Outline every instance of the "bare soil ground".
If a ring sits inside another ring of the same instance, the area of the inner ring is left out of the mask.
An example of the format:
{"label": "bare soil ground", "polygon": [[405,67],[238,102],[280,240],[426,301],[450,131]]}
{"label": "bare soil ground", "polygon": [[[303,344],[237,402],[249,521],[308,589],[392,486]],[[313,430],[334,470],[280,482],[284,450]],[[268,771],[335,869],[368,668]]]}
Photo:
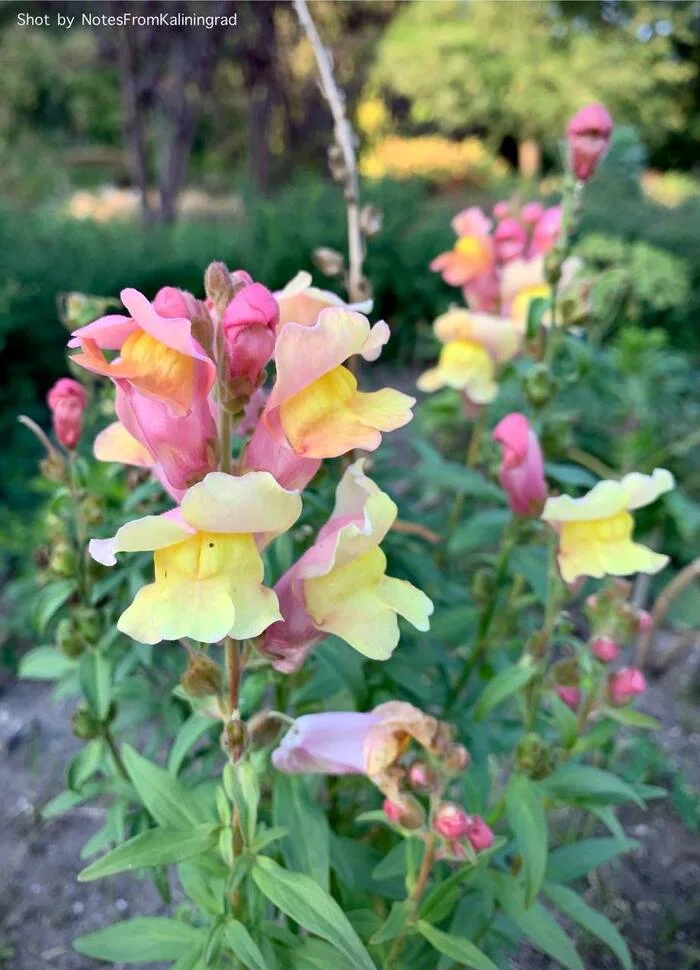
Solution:
{"label": "bare soil ground", "polygon": [[[0,695],[0,843],[0,953],[6,954],[0,963],[7,970],[93,970],[101,964],[73,952],[70,942],[77,936],[132,915],[155,915],[166,910],[150,882],[130,875],[84,884],[75,881],[82,866],[80,847],[101,824],[101,809],[82,806],[55,820],[43,821],[38,810],[63,788],[63,767],[78,745],[69,730],[70,704],[53,704],[48,685],[9,682]],[[641,843],[637,852],[608,866],[592,880],[586,896],[619,926],[633,949],[635,970],[689,970],[700,965],[700,835],[685,827],[669,800],[654,802],[648,811],[628,810],[622,819],[629,833]],[[680,766],[694,787],[700,787],[700,709],[688,686],[700,683],[700,652],[696,652],[652,685],[644,700],[644,708],[664,724],[659,739],[668,758]],[[513,962],[513,970],[549,970],[557,965],[526,947]],[[614,970],[616,960],[600,950],[582,944],[589,970]]]}

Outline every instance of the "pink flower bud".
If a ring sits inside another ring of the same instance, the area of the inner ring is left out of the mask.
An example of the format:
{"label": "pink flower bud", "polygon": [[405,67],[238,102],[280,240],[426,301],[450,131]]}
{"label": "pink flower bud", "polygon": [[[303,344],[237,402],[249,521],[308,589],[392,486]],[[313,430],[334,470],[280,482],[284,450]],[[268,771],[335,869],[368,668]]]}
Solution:
{"label": "pink flower bud", "polygon": [[617,659],[620,649],[616,641],[610,636],[604,635],[594,639],[591,644],[591,651],[596,658],[604,663],[608,663]]}
{"label": "pink flower bud", "polygon": [[494,218],[499,220],[508,216],[510,210],[508,201],[502,200],[494,204],[492,211]]}
{"label": "pink flower bud", "polygon": [[646,689],[646,680],[641,670],[631,667],[625,667],[610,676],[608,682],[608,692],[611,703],[617,706],[628,704],[635,696],[642,694]]}
{"label": "pink flower bud", "polygon": [[561,233],[562,219],[562,206],[553,206],[544,210],[534,229],[528,255],[532,258],[549,253],[555,246]]}
{"label": "pink flower bud", "polygon": [[412,787],[420,791],[426,791],[430,789],[435,779],[435,773],[431,770],[429,766],[422,762],[415,762],[410,768],[408,774],[409,781]]}
{"label": "pink flower bud", "polygon": [[597,609],[598,603],[598,597],[594,594],[590,594],[585,601],[585,606],[589,611],[593,611]]}
{"label": "pink flower bud", "polygon": [[395,824],[399,824],[403,812],[401,806],[387,799],[385,799],[382,806],[384,813],[388,820]]}
{"label": "pink flower bud", "polygon": [[47,397],[47,402],[52,414],[53,428],[57,439],[62,445],[70,450],[76,449],[82,430],[82,419],[86,404],[86,394],[81,384],[70,378],[60,378],[49,391]]}
{"label": "pink flower bud", "polygon": [[524,205],[521,211],[521,221],[527,225],[533,225],[537,223],[541,217],[544,211],[544,206],[538,202],[531,202]]}
{"label": "pink flower bud", "polygon": [[523,255],[527,240],[526,233],[522,225],[515,218],[507,217],[501,220],[493,233],[496,261],[501,264],[507,263]]}
{"label": "pink flower bud", "polygon": [[454,803],[444,802],[438,808],[435,813],[433,825],[436,832],[448,840],[457,840],[468,834],[470,826],[470,819],[464,809]]}
{"label": "pink flower bud", "polygon": [[578,180],[587,181],[594,173],[599,162],[607,152],[613,128],[613,121],[603,104],[595,103],[582,108],[569,122],[567,133],[571,168]]}
{"label": "pink flower bud", "polygon": [[479,852],[483,851],[491,847],[494,841],[494,833],[485,821],[479,815],[471,815],[468,820],[468,827],[466,836],[474,851]]}
{"label": "pink flower bud", "polygon": [[637,614],[638,632],[646,632],[653,628],[654,622],[652,615],[647,610],[639,610]]}
{"label": "pink flower bud", "polygon": [[581,693],[579,688],[575,686],[555,685],[554,690],[561,700],[572,710],[577,710],[579,706],[581,697]]}
{"label": "pink flower bud", "polygon": [[531,517],[540,515],[547,496],[547,490],[544,474],[543,458],[539,442],[526,417],[518,412],[513,412],[501,420],[493,430],[492,437],[503,447],[503,459],[499,475],[501,484],[508,497],[511,510],[517,515]]}
{"label": "pink flower bud", "polygon": [[271,292],[260,283],[252,283],[239,290],[229,304],[223,316],[222,325],[229,366],[229,374],[232,379],[242,379],[249,383],[251,392],[256,385],[263,369],[272,356],[275,344],[275,329],[279,320],[279,307]]}
{"label": "pink flower bud", "polygon": [[190,293],[171,286],[161,287],[153,301],[153,307],[160,316],[173,319],[178,318],[192,319],[196,312],[197,302]]}

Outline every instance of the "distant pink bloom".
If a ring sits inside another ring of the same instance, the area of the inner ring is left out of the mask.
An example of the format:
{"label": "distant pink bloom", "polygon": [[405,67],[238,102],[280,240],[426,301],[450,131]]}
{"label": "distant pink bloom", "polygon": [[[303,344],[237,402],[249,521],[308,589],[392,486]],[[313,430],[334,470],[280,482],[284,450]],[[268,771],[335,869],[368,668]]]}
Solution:
{"label": "distant pink bloom", "polygon": [[436,810],[433,821],[434,830],[443,837],[449,840],[458,840],[468,833],[470,826],[470,818],[461,806],[451,802],[444,802]]}
{"label": "distant pink bloom", "polygon": [[554,248],[561,234],[562,220],[562,206],[553,206],[545,209],[537,223],[535,224],[528,254],[529,258],[547,254]]}
{"label": "distant pink bloom", "polygon": [[625,667],[610,675],[608,682],[608,692],[610,700],[616,707],[627,704],[636,696],[645,692],[647,686],[645,677],[640,669],[632,667]]}
{"label": "distant pink bloom", "polygon": [[443,279],[448,285],[463,286],[475,278],[489,272],[493,263],[493,242],[490,234],[491,222],[479,207],[470,207],[457,214],[453,219],[451,224],[458,238],[452,250],[443,253],[434,258],[430,265],[431,270],[442,274]]}
{"label": "distant pink bloom", "polygon": [[547,494],[542,453],[539,442],[526,417],[518,412],[513,412],[501,420],[493,430],[492,437],[503,447],[503,459],[499,475],[501,484],[507,495],[511,509],[517,516],[540,516]]}
{"label": "distant pink bloom", "polygon": [[613,128],[613,122],[606,108],[601,103],[594,103],[582,108],[570,121],[567,130],[567,135],[571,168],[578,180],[587,181],[594,173],[599,162],[607,152]]}
{"label": "distant pink bloom", "polygon": [[61,378],[52,386],[47,395],[47,402],[51,412],[54,431],[57,439],[65,447],[71,450],[76,448],[81,435],[83,414],[86,406],[86,395],[84,389],[80,383],[70,378]]}
{"label": "distant pink bloom", "polygon": [[456,214],[451,221],[451,226],[455,233],[458,237],[469,236],[487,236],[490,232],[492,225],[492,221],[488,218],[480,207],[473,206],[465,209]]}
{"label": "distant pink bloom", "polygon": [[581,698],[581,693],[579,688],[575,686],[559,685],[555,685],[554,690],[561,700],[571,709],[575,711],[578,709]]}
{"label": "distant pink bloom", "polygon": [[493,206],[492,213],[495,219],[502,219],[508,216],[510,212],[510,207],[509,202],[502,200],[499,201]]}
{"label": "distant pink bloom", "polygon": [[238,291],[225,310],[221,324],[222,331],[224,336],[229,378],[246,386],[240,388],[242,393],[250,393],[255,388],[263,369],[272,356],[275,344],[275,330],[279,321],[279,307],[272,293],[259,282],[244,286]]}
{"label": "distant pink bloom", "polygon": [[387,799],[385,799],[382,806],[385,816],[393,823],[398,824],[403,814],[403,810],[402,806]]}
{"label": "distant pink bloom", "polygon": [[538,202],[532,202],[524,204],[520,214],[522,222],[531,226],[536,224],[541,217],[544,211],[544,206]]}
{"label": "distant pink bloom", "polygon": [[470,310],[494,314],[498,313],[500,302],[500,282],[493,266],[489,271],[470,280],[463,288],[464,299]]}
{"label": "distant pink bloom", "polygon": [[596,658],[604,663],[610,663],[617,659],[620,652],[620,648],[617,642],[611,636],[599,636],[592,641],[591,646],[591,651]]}
{"label": "distant pink bloom", "polygon": [[491,847],[494,842],[494,833],[485,821],[478,815],[470,815],[466,837],[475,852],[481,852]]}
{"label": "distant pink bloom", "polygon": [[521,223],[516,218],[508,217],[499,222],[493,235],[495,258],[498,264],[502,265],[520,257],[524,254],[527,241],[527,235]]}

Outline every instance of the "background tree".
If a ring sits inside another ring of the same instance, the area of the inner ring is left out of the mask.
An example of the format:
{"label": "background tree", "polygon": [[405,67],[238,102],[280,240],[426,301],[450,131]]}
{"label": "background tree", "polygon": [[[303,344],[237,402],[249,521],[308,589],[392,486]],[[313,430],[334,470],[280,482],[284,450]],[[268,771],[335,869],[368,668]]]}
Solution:
{"label": "background tree", "polygon": [[613,5],[590,4],[584,15],[566,11],[567,5],[534,0],[526,3],[475,3],[468,0],[418,1],[405,5],[382,37],[369,84],[394,96],[410,125],[419,129],[427,125],[456,136],[477,129],[498,142],[510,135],[518,140],[521,165],[534,175],[533,141],[550,147],[565,118],[586,101],[603,99],[617,120],[638,126],[643,140],[653,148],[684,128],[692,102],[689,90],[698,78],[698,63],[682,58],[674,45],[674,35],[693,35],[691,8],[674,11],[673,5],[638,3],[615,6],[615,16],[606,15]]}

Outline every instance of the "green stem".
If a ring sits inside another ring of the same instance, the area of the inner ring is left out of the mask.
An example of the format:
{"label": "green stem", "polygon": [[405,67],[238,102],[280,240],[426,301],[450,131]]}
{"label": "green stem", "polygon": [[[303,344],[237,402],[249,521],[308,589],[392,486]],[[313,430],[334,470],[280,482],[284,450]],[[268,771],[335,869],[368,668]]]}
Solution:
{"label": "green stem", "polygon": [[[561,584],[557,562],[557,535],[552,529],[548,538],[549,559],[548,570],[547,597],[542,635],[541,655],[537,658],[543,670],[546,666],[546,659],[550,651],[559,608]],[[542,675],[537,675],[530,683],[526,690],[526,724],[527,730],[532,730],[537,710],[537,705],[542,684]]]}
{"label": "green stem", "polygon": [[102,730],[102,736],[107,745],[112,756],[118,771],[122,778],[128,781],[130,778],[120,754],[110,727],[105,725]]}
{"label": "green stem", "polygon": [[477,632],[474,650],[465,665],[454,687],[451,703],[447,709],[451,711],[458,702],[462,692],[473,670],[479,666],[487,650],[490,630],[495,616],[500,592],[506,582],[510,556],[517,539],[518,525],[518,519],[512,518],[504,531],[496,564],[495,579],[495,586],[493,595],[484,609],[481,615]]}
{"label": "green stem", "polygon": [[228,690],[228,706],[230,715],[238,712],[241,674],[241,667],[238,641],[230,637],[226,637],[224,642],[226,663]]}
{"label": "green stem", "polygon": [[[487,423],[488,415],[488,408],[483,405],[474,423],[465,458],[465,464],[467,468],[474,468],[478,462],[480,446]],[[459,524],[465,498],[465,492],[459,492],[455,497],[448,521],[447,535],[451,536]]]}
{"label": "green stem", "polygon": [[89,584],[86,565],[87,530],[80,502],[80,489],[74,452],[70,450],[68,458],[69,478],[69,486],[73,510],[78,567],[78,582],[83,602],[88,606],[89,594]]}
{"label": "green stem", "polygon": [[619,478],[619,474],[611,467],[595,456],[590,454],[584,450],[574,446],[567,450],[567,457],[589,470],[601,478],[615,480]]}
{"label": "green stem", "polygon": [[408,911],[404,924],[399,933],[395,938],[388,956],[386,966],[387,970],[392,970],[396,965],[405,941],[409,929],[415,921],[420,903],[423,895],[434,863],[436,846],[436,835],[431,832],[427,837],[425,851],[414,887],[410,894]]}

